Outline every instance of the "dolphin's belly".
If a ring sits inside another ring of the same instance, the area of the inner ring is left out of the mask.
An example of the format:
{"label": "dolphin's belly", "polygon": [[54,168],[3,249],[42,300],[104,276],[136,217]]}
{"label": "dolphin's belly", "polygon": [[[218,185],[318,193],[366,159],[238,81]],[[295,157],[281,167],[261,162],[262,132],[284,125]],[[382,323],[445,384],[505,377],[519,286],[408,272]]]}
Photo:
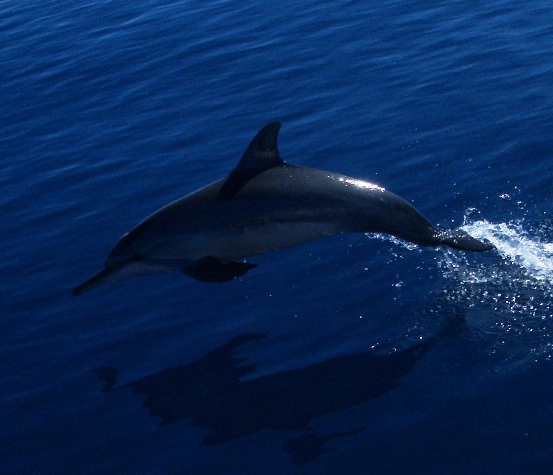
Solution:
{"label": "dolphin's belly", "polygon": [[313,221],[309,222],[286,222],[288,223],[273,222],[258,226],[253,225],[240,229],[210,234],[207,238],[208,244],[204,243],[191,250],[195,252],[197,258],[210,255],[222,261],[230,262],[281,249],[342,232],[338,223],[320,222]]}
{"label": "dolphin's belly", "polygon": [[215,220],[204,223],[192,229],[185,225],[176,240],[175,232],[170,242],[163,243],[154,254],[161,253],[159,257],[196,260],[210,255],[226,263],[277,250],[344,231],[344,226],[335,214],[325,210],[281,209],[275,208],[269,213],[266,205],[264,214],[256,209],[247,209],[219,210]]}

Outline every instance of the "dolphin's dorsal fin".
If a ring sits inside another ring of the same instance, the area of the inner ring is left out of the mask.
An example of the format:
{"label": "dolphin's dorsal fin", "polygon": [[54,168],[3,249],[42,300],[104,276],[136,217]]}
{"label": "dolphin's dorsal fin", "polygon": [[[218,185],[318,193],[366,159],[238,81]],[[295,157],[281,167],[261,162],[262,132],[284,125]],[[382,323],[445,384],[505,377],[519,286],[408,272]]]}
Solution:
{"label": "dolphin's dorsal fin", "polygon": [[271,168],[284,164],[284,162],[280,156],[278,151],[277,142],[278,133],[282,124],[278,122],[273,122],[261,129],[251,142],[236,167],[229,175],[218,193],[217,199],[222,200],[227,200],[233,198],[246,183],[259,174]]}

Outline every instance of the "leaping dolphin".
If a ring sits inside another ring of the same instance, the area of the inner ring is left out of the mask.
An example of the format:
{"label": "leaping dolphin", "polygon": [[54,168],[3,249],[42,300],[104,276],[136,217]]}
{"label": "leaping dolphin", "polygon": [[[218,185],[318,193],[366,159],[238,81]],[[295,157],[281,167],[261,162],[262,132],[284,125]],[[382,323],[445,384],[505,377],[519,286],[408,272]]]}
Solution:
{"label": "leaping dolphin", "polygon": [[441,231],[436,229],[408,202],[377,185],[340,174],[289,164],[283,161],[278,152],[277,138],[281,123],[275,122],[266,126],[255,136],[236,167],[228,176],[171,203],[151,215],[119,240],[108,256],[103,270],[73,290],[73,295],[79,295],[102,283],[119,281],[134,276],[178,270],[197,280],[207,282],[224,282],[241,276],[257,265],[242,261],[249,257],[281,249],[304,242],[344,232],[385,233],[422,246],[435,246],[444,245],[468,251],[485,251],[493,249],[492,245],[479,241],[462,231]]}

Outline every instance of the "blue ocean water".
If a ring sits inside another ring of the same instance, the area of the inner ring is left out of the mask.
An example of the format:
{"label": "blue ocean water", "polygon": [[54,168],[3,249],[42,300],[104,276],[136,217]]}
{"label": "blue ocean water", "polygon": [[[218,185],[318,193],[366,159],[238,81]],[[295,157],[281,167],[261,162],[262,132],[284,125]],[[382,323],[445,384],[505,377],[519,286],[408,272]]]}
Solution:
{"label": "blue ocean water", "polygon": [[[550,473],[553,442],[553,229],[551,181],[553,177],[553,6],[547,1],[432,2],[284,1],[275,4],[257,1],[0,1],[0,143],[1,223],[0,472],[13,474],[118,473],[170,474],[317,473]],[[204,284],[176,273],[138,278],[102,287],[76,298],[70,290],[98,270],[117,239],[160,206],[230,173],[256,131],[273,119],[283,123],[278,146],[285,161],[371,180],[406,198],[437,226],[463,229],[496,245],[497,251],[481,254],[415,247],[383,236],[340,235],[257,257],[258,268],[227,284]]]}

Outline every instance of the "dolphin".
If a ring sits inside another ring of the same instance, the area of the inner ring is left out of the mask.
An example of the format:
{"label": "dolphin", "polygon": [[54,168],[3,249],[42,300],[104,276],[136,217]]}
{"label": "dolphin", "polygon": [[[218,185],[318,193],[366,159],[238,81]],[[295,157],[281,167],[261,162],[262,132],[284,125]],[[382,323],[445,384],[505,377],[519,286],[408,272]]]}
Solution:
{"label": "dolphin", "polygon": [[241,276],[257,265],[243,259],[324,237],[347,232],[372,233],[385,233],[421,246],[445,246],[468,251],[485,251],[493,249],[492,245],[475,239],[463,231],[442,231],[437,229],[407,201],[373,183],[331,172],[284,163],[278,152],[277,139],[281,124],[275,121],[263,128],[252,140],[235,169],[227,176],[165,206],[148,217],[120,239],[107,257],[104,269],[73,290],[73,295],[79,295],[103,283],[118,281],[136,276],[177,270],[201,282],[224,282]]}

